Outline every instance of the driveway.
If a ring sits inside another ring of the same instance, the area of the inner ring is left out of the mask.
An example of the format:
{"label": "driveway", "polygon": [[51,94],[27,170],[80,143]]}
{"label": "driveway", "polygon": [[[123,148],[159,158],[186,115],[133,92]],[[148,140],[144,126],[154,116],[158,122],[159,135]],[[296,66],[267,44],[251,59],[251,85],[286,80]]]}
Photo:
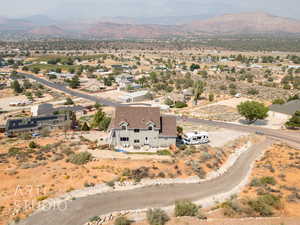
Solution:
{"label": "driveway", "polygon": [[73,201],[69,201],[65,210],[62,211],[57,209],[35,213],[24,221],[20,222],[21,225],[82,225],[89,220],[93,216],[105,214],[116,211],[157,207],[163,207],[173,205],[176,200],[185,199],[194,201],[230,191],[241,183],[250,170],[251,165],[262,152],[266,148],[273,142],[267,138],[266,140],[260,143],[253,145],[247,152],[243,153],[234,166],[230,169],[224,175],[209,181],[197,184],[179,184],[156,186],[151,186],[133,190],[127,191],[106,193],[92,196],[84,197]]}

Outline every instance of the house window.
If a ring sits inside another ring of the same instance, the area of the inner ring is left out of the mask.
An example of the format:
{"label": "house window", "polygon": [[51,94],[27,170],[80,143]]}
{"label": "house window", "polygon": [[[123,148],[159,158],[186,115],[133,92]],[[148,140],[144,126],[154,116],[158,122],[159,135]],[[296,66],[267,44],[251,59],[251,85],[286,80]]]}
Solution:
{"label": "house window", "polygon": [[128,142],[129,140],[129,138],[127,137],[121,137],[120,140],[122,142]]}
{"label": "house window", "polygon": [[134,133],[139,133],[140,131],[140,129],[134,129]]}
{"label": "house window", "polygon": [[126,130],[127,128],[125,125],[121,127],[123,129],[121,130]]}
{"label": "house window", "polygon": [[140,143],[140,140],[134,140],[134,143]]}
{"label": "house window", "polygon": [[148,130],[153,130],[153,128],[154,127],[150,126],[149,125]]}

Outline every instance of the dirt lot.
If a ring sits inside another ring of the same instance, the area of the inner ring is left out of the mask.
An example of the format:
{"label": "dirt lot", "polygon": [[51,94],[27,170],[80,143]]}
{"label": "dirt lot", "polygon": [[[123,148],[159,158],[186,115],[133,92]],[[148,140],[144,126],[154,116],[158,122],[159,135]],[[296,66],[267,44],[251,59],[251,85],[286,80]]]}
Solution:
{"label": "dirt lot", "polygon": [[[300,218],[260,218],[256,219],[252,218],[246,219],[217,219],[206,221],[202,221],[195,218],[187,217],[183,217],[179,218],[172,218],[168,223],[167,221],[166,225],[299,225]],[[147,225],[149,224],[145,221],[141,222],[137,222],[132,224],[133,225]],[[108,224],[112,225],[113,223]]]}
{"label": "dirt lot", "polygon": [[280,145],[274,145],[271,149],[267,151],[264,157],[257,163],[255,168],[252,173],[251,181],[256,178],[271,177],[275,180],[274,184],[267,186],[262,186],[249,185],[242,193],[241,197],[248,197],[257,196],[261,191],[266,190],[279,190],[274,193],[280,196],[280,198],[284,207],[279,213],[285,216],[300,216],[300,180],[299,176],[300,168],[300,154],[299,150],[284,145],[278,144]]}

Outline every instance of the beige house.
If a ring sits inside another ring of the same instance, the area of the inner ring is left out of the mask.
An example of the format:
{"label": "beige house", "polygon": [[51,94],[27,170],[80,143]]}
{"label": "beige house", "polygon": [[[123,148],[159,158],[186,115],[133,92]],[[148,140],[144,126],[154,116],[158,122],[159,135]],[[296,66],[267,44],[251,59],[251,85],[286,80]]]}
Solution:
{"label": "beige house", "polygon": [[164,147],[168,147],[171,145],[176,144],[177,131],[176,126],[176,117],[170,116],[160,115],[160,108],[152,107],[129,107],[116,107],[115,114],[109,127],[109,131],[108,144],[118,147],[132,147],[139,148],[144,146],[148,146],[152,148]]}

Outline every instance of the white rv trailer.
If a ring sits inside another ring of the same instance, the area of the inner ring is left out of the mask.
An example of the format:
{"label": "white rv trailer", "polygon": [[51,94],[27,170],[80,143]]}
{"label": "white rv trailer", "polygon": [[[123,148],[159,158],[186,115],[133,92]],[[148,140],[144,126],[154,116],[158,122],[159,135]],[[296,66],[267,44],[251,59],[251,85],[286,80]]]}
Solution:
{"label": "white rv trailer", "polygon": [[195,132],[190,132],[185,134],[183,139],[183,143],[189,145],[204,144],[209,142],[208,133],[206,132],[201,132],[193,131]]}

